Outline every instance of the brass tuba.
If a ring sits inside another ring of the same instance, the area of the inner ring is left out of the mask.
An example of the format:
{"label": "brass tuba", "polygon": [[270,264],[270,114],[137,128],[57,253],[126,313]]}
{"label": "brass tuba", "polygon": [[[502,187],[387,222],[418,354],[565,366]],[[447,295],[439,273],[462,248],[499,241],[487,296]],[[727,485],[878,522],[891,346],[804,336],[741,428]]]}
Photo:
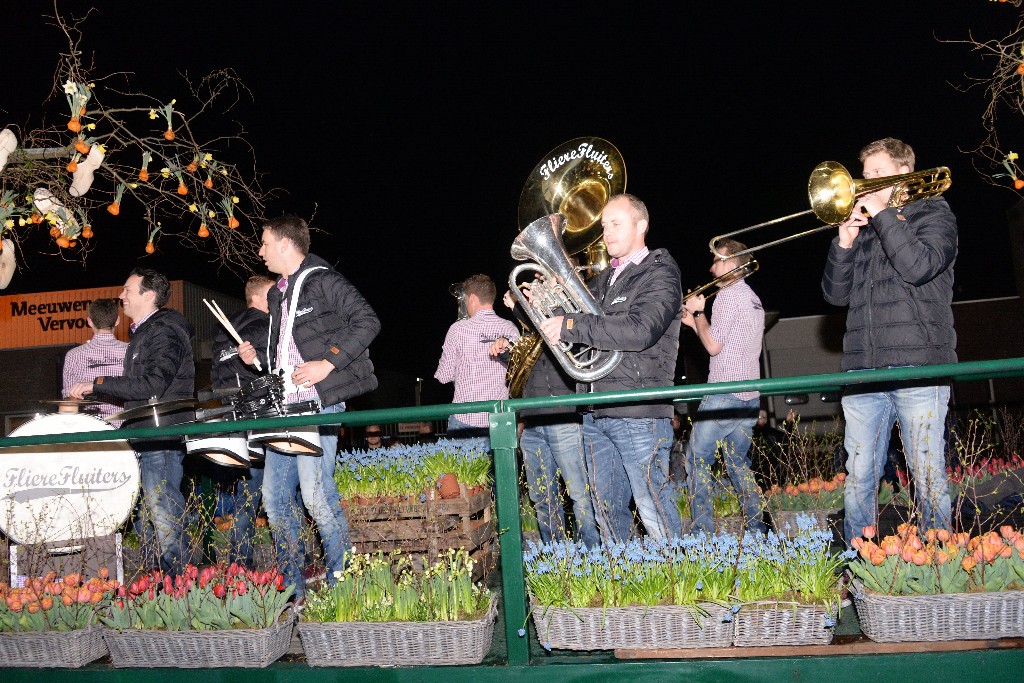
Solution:
{"label": "brass tuba", "polygon": [[[575,267],[561,240],[560,233],[566,218],[557,213],[536,220],[524,229],[514,241],[511,250],[512,257],[519,261],[535,260],[515,267],[509,277],[510,288],[535,328],[539,329],[544,320],[563,314],[584,313],[604,315]],[[541,336],[543,342],[548,344],[556,360],[570,377],[581,382],[593,382],[609,374],[621,360],[621,351],[606,352],[586,345],[559,342],[554,345]],[[524,273],[532,276],[538,272],[540,277],[530,283],[530,299],[526,297],[518,283],[519,276]]]}
{"label": "brass tuba", "polygon": [[[626,173],[624,163],[617,149],[609,142],[600,138],[576,138],[560,145],[549,152],[530,174],[521,194],[518,214],[520,226],[528,226],[539,219],[561,214],[560,224],[564,228],[559,236],[567,264],[560,264],[559,271],[572,266],[567,256],[583,253],[581,269],[591,277],[607,267],[608,259],[601,237],[600,215],[609,198],[626,190]],[[544,348],[540,333],[526,330],[524,324],[524,333],[509,349],[510,356],[506,380],[511,398],[520,397],[528,377]],[[518,293],[519,289],[514,277],[510,277],[510,288]],[[556,359],[565,355],[556,349]],[[530,309],[519,300],[525,311]]]}

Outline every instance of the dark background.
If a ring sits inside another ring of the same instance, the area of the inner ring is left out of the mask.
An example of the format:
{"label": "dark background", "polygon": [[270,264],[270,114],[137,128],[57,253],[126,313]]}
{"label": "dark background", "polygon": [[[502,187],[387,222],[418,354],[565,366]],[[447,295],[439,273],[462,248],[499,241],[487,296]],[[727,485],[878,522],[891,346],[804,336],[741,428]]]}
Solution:
{"label": "dark background", "polygon": [[[1019,197],[985,182],[968,154],[982,139],[983,88],[963,90],[973,78],[990,76],[993,64],[960,40],[1004,37],[1017,25],[1019,9],[986,0],[949,2],[771,3],[490,3],[486,2],[246,3],[180,0],[174,3],[103,2],[83,26],[86,59],[96,76],[125,70],[135,88],[167,101],[183,92],[182,72],[194,79],[219,68],[233,68],[253,95],[228,114],[245,126],[265,188],[280,188],[267,213],[315,214],[313,251],[328,259],[366,295],[382,319],[384,329],[370,351],[380,369],[431,379],[455,305],[447,286],[477,272],[488,273],[503,287],[513,264],[507,252],[516,233],[519,196],[528,174],[555,147],[575,137],[603,137],[619,148],[628,171],[627,189],[646,201],[651,213],[650,245],[667,247],[681,264],[684,290],[709,281],[709,237],[807,208],[806,182],[814,165],[832,158],[860,177],[859,149],[870,140],[895,135],[915,147],[919,168],[947,165],[954,185],[946,195],[961,225],[956,298],[962,300],[1015,295],[1006,212]],[[101,216],[94,222],[97,235],[118,234],[92,253],[86,267],[59,259],[41,241],[4,294],[121,284],[130,268],[140,263],[225,293],[240,295],[241,278],[164,239],[154,257],[144,255],[145,229],[122,216],[116,226]],[[64,37],[43,18],[53,10],[45,1],[6,5],[0,125],[49,121],[66,115],[63,97],[47,102]],[[830,231],[760,253],[761,271],[750,280],[768,310],[791,316],[836,312],[821,299],[819,284]],[[1005,136],[1008,147],[1024,154],[1024,139]],[[81,13],[81,3],[66,3],[65,13]]]}

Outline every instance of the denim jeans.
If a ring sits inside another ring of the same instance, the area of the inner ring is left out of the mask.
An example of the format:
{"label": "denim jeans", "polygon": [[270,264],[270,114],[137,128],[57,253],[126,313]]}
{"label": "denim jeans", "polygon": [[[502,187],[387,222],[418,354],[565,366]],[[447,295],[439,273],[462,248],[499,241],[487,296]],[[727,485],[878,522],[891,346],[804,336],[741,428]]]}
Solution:
{"label": "denim jeans", "polygon": [[191,558],[186,557],[185,523],[184,519],[185,501],[181,491],[185,450],[183,446],[179,448],[167,448],[159,450],[138,450],[141,482],[145,511],[143,518],[151,523],[154,529],[153,541],[156,545],[155,553],[146,552],[146,556],[156,556],[162,570],[173,575],[181,574]]}
{"label": "denim jeans", "polygon": [[681,524],[676,503],[677,493],[668,480],[668,462],[673,436],[670,418],[623,418],[609,417],[595,418],[591,412],[583,419],[584,452],[593,501],[601,537],[604,542],[624,542],[629,539],[632,525],[632,515],[629,506],[631,496],[648,534],[657,539],[681,535]]}
{"label": "denim jeans", "polygon": [[691,500],[692,529],[714,535],[713,497],[716,487],[711,471],[717,452],[721,448],[727,476],[740,499],[745,529],[764,533],[763,511],[760,493],[751,469],[749,454],[752,430],[758,418],[759,398],[744,400],[730,394],[707,395],[702,401],[695,416],[686,454],[687,482]]}
{"label": "denim jeans", "polygon": [[565,483],[565,487],[572,502],[578,533],[576,538],[589,547],[599,546],[599,537],[584,464],[582,426],[581,421],[575,416],[560,416],[556,418],[527,418],[520,441],[530,498],[534,504],[542,542],[566,540],[566,521],[559,486],[559,475]]}
{"label": "denim jeans", "polygon": [[[301,536],[303,519],[301,506],[295,503],[295,490],[299,487],[302,501],[316,524],[324,550],[329,580],[333,580],[333,573],[345,569],[344,554],[352,551],[347,523],[333,475],[336,464],[338,432],[337,425],[325,425],[319,429],[323,456],[286,454],[269,447],[266,451],[263,488],[264,503],[277,553],[279,567],[287,584],[295,584],[296,597],[304,597],[305,583]],[[321,408],[321,413],[344,412],[344,403]]]}
{"label": "denim jeans", "polygon": [[264,467],[252,467],[243,471],[241,477],[234,481],[233,515],[228,548],[229,561],[241,564],[248,568],[254,568],[253,559],[253,546],[255,530],[255,520],[258,514],[262,500],[261,490],[264,478]]}
{"label": "denim jeans", "polygon": [[479,448],[484,451],[490,451],[489,428],[485,427],[477,427],[458,420],[455,416],[450,416],[448,421],[446,437],[450,439],[459,441],[468,447],[472,447]]}
{"label": "denim jeans", "polygon": [[848,457],[846,466],[844,534],[847,544],[860,535],[864,526],[877,524],[878,514],[877,490],[888,456],[888,448],[893,425],[898,419],[907,463],[915,483],[918,524],[922,532],[930,528],[950,529],[951,506],[945,463],[945,422],[950,394],[949,386],[884,387],[879,391],[878,385],[849,391],[842,399],[846,427],[844,443]]}

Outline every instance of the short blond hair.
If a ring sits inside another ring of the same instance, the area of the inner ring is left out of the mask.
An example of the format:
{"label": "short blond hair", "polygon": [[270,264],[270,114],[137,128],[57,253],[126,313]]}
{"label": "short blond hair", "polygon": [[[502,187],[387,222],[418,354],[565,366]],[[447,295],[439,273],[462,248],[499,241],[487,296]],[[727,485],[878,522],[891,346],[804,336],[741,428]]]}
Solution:
{"label": "short blond hair", "polygon": [[914,171],[916,159],[915,154],[909,145],[895,138],[887,137],[870,143],[863,148],[859,155],[859,160],[862,164],[867,157],[883,152],[887,154],[894,161],[897,167],[906,165],[910,171]]}

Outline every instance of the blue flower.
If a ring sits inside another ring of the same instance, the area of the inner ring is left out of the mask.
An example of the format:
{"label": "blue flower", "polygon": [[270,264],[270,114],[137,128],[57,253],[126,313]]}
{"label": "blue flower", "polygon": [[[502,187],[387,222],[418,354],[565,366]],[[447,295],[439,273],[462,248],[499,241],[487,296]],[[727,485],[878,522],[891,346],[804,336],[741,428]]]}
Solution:
{"label": "blue flower", "polygon": [[731,608],[732,613],[735,614],[739,612],[740,610],[740,606],[738,605],[732,605]]}
{"label": "blue flower", "polygon": [[526,629],[524,628],[520,628],[517,632],[519,637],[525,637],[526,633]]}
{"label": "blue flower", "polygon": [[550,652],[552,648],[550,641],[545,643],[543,643],[543,647],[546,651]]}

